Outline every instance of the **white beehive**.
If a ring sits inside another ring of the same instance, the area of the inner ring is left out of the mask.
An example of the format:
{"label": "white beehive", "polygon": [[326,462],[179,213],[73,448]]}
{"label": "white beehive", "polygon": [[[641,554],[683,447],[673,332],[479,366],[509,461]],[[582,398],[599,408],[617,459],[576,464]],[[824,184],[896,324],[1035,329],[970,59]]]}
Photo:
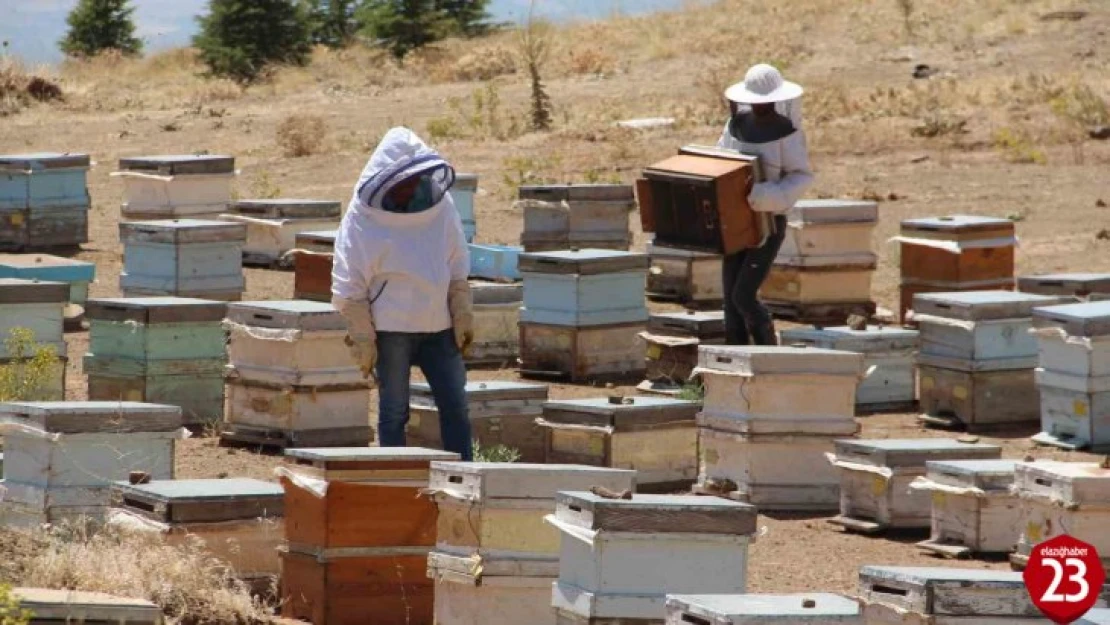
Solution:
{"label": "white beehive", "polygon": [[552,605],[571,622],[595,619],[655,619],[663,621],[666,595],[682,593],[744,593],[747,587],[747,548],[756,530],[756,509],[748,505],[712,497],[637,495],[629,500],[604,498],[584,492],[559,492],[556,513],[546,518],[562,532],[559,578],[553,589]]}
{"label": "white beehive", "polygon": [[639,386],[640,390],[678,396],[688,383],[698,362],[698,347],[702,344],[723,344],[725,339],[724,311],[699,312],[692,310],[681,312],[657,313],[651,315],[647,331],[638,335],[645,345],[647,369],[645,382]]}
{"label": "white beehive", "polygon": [[369,421],[370,397],[366,383],[322,386],[292,386],[237,379],[230,379],[226,387],[226,406],[221,438],[241,443],[287,447],[345,447],[365,445],[372,441],[373,434]]}
{"label": "white beehive", "polygon": [[33,332],[35,344],[54,347],[56,355],[63,356],[67,353],[64,338],[64,310],[69,297],[70,286],[63,282],[48,282],[10,278],[0,278],[0,359],[13,358],[5,342],[11,337],[11,332],[19,327]]}
{"label": "white beehive", "polygon": [[1016,460],[954,460],[950,461],[931,461],[926,463],[927,474],[911,483],[911,488],[928,492],[932,499],[931,537],[917,545],[923,550],[951,557],[960,557],[980,553],[1009,553],[1013,548],[1019,533],[1019,500],[1011,491],[1014,480]]}
{"label": "white beehive", "polygon": [[341,215],[341,203],[332,201],[295,199],[237,200],[231,207],[231,212],[219,215],[221,220],[243,224],[246,228],[246,241],[243,247],[243,261],[247,264],[269,266],[279,261],[286,252],[296,248],[296,236],[302,232],[324,230],[338,227]]}
{"label": "white beehive", "polygon": [[1034,546],[1064,533],[1093,545],[1102,557],[1104,566],[1110,565],[1110,532],[1105,531],[1110,525],[1110,469],[1102,468],[1099,463],[1077,462],[1038,461],[1020,463],[1016,466],[1014,488],[1021,504],[1020,538],[1017,542],[1017,552],[1013,558],[1018,564],[1024,564]]}
{"label": "white beehive", "polygon": [[1110,274],[1102,273],[1065,273],[1063,274],[1049,274],[1030,276],[1022,276],[1018,278],[1018,289],[1023,292],[1050,295],[1070,296],[1082,300],[1097,294],[1102,295],[1110,293]]}
{"label": "white beehive", "polygon": [[810,260],[821,259],[824,265],[852,266],[875,262],[871,241],[873,231],[878,220],[878,206],[873,202],[831,199],[801,200],[788,212],[788,226],[776,262],[790,266],[804,266],[804,259]]}
{"label": "white beehive", "polygon": [[723,299],[722,260],[720,255],[653,245],[650,241],[645,248],[651,262],[647,281],[647,293],[650,298],[690,304],[703,304],[720,303]]}
{"label": "white beehive", "polygon": [[564,250],[574,246],[621,250],[627,250],[632,239],[629,227],[629,213],[636,205],[632,185],[555,184],[551,185],[521,186],[518,192],[519,201],[513,205],[523,213],[524,225],[520,241],[526,252]]}
{"label": "white beehive", "polygon": [[20,610],[25,610],[33,615],[32,625],[53,625],[75,623],[90,625],[105,623],[124,625],[163,625],[165,621],[161,607],[147,600],[114,596],[106,593],[52,589],[16,587],[11,590],[11,596]]}
{"label": "white beehive", "polygon": [[502,364],[515,361],[519,352],[519,335],[520,308],[523,301],[523,286],[519,284],[507,284],[472,281],[471,286],[472,291],[474,340],[465,356],[469,364]]}
{"label": "white beehive", "polygon": [[232,184],[237,174],[234,157],[210,155],[171,155],[119,159],[119,172],[111,174],[124,180],[124,200],[121,210],[124,218],[141,220],[189,217],[213,218],[226,211],[232,200]]}
{"label": "white beehive", "polygon": [[951,439],[934,438],[930,439],[836,440],[836,453],[828,458],[841,472],[840,516],[829,521],[854,531],[873,532],[889,528],[907,529],[931,527],[931,499],[927,492],[911,490],[909,486],[914,479],[926,474],[926,462],[930,460],[992,460],[1001,458],[1001,448],[995,445],[962,443]]}
{"label": "white beehive", "polygon": [[666,604],[667,616],[665,625],[862,625],[858,604],[855,600],[839,595],[824,593],[783,595],[761,594],[715,595],[668,595]]}

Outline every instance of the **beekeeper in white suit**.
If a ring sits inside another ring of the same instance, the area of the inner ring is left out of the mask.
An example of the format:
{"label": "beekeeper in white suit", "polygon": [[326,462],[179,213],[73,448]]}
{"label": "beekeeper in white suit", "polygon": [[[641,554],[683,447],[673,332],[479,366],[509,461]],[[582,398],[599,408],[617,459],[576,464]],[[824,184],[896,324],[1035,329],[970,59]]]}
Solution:
{"label": "beekeeper in white suit", "polygon": [[776,345],[777,341],[773,320],[769,312],[758,299],[758,292],[781,246],[786,230],[786,214],[813,182],[805,136],[801,126],[801,86],[784,80],[777,68],[761,63],[749,69],[743,82],[731,86],[724,94],[732,105],[732,115],[718,143],[721,147],[760,157],[766,181],[754,185],[748,199],[754,210],[774,214],[775,233],[765,239],[760,247],[726,256],[723,261],[723,283],[725,306],[726,343],[732,345]]}
{"label": "beekeeper in white suit", "polygon": [[467,280],[471,263],[461,220],[448,192],[455,180],[455,170],[408,128],[395,128],[386,133],[362,173],[336,239],[332,284],[333,304],[348,322],[347,344],[367,379],[375,374],[379,390],[379,440],[382,447],[406,446],[411,366],[420,366],[438,406],[444,450],[459,453],[466,462],[472,459],[471,431],[465,394],[466,374],[463,355],[472,340],[472,297]]}

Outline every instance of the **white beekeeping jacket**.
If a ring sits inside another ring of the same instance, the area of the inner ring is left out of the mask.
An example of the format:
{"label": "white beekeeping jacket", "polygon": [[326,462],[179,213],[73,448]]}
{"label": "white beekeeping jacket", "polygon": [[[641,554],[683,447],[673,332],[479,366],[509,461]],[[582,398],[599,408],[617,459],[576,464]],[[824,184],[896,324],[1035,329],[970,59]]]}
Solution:
{"label": "white beekeeping jacket", "polygon": [[[812,184],[814,179],[808,156],[808,149],[804,132],[802,128],[801,101],[797,99],[776,103],[776,111],[792,121],[796,131],[780,139],[766,143],[752,143],[738,140],[730,131],[731,117],[717,146],[760,157],[766,182],[755,185],[750,197],[753,210],[778,214],[783,214],[790,210]],[[741,111],[748,107],[741,107]]]}
{"label": "white beekeeping jacket", "polygon": [[[395,128],[386,134],[363,171],[336,237],[332,284],[333,298],[346,300],[357,305],[370,305],[376,330],[390,332],[439,332],[453,327],[448,305],[448,291],[451,280],[467,280],[470,268],[469,253],[460,217],[448,192],[454,181],[454,170],[409,129]],[[419,213],[395,213],[382,209],[383,199],[394,186],[410,177],[429,173],[433,175],[435,205]]]}

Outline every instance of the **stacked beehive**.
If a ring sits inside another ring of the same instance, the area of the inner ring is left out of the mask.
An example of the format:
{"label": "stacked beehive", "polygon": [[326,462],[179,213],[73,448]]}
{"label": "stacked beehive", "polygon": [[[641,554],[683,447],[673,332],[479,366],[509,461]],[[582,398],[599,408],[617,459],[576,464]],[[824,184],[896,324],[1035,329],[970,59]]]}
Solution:
{"label": "stacked beehive", "polygon": [[1014,490],[1021,503],[1019,526],[1022,530],[1011,560],[1016,566],[1025,567],[1033,547],[1045,541],[1064,534],[1091,544],[1101,556],[1104,568],[1110,570],[1110,509],[1110,468],[1094,462],[1060,462],[1039,460],[1035,462],[1019,462],[1015,469]]}
{"label": "stacked beehive", "polygon": [[553,401],[543,404],[543,418],[538,421],[545,429],[545,463],[571,463],[584,465],[636,470],[639,490],[667,492],[688,487],[697,475],[696,457],[697,449],[695,418],[699,406],[697,402],[658,397],[613,397],[609,398]]}
{"label": "stacked beehive", "polygon": [[427,575],[428,556],[435,544],[437,520],[436,503],[419,493],[428,487],[430,462],[459,460],[458,454],[417,448],[365,448],[295,449],[286,451],[286,466],[279,468],[284,494],[286,547],[281,551],[283,616],[325,625],[363,625],[370,619],[377,625],[407,625],[432,622],[434,585]]}
{"label": "stacked beehive", "polygon": [[919,336],[917,330],[895,327],[871,326],[858,330],[845,326],[822,328],[794,328],[781,330],[781,340],[784,345],[801,345],[833,350],[854,352],[864,354],[864,367],[871,372],[858,386],[855,400],[857,412],[899,411],[914,407],[916,403],[916,390],[914,370],[914,362]]}
{"label": "stacked beehive", "polygon": [[670,247],[648,242],[646,251],[652,262],[647,281],[647,294],[649,298],[659,301],[671,301],[699,308],[707,308],[721,305],[723,301],[722,255]]}
{"label": "stacked beehive", "polygon": [[245,264],[271,266],[279,262],[285,254],[296,247],[296,236],[302,232],[320,230],[339,226],[341,207],[340,202],[302,199],[237,200],[231,205],[229,213],[220,215],[221,220],[244,224],[246,228],[246,239],[242,249],[242,259]]}
{"label": "stacked beehive", "polygon": [[345,345],[346,323],[331,304],[294,300],[238,303],[229,305],[225,324],[230,333],[228,348],[227,399],[222,439],[233,442],[266,444],[280,447],[305,446],[329,447],[366,445],[373,438],[369,420],[369,387]]}
{"label": "stacked beehive", "polygon": [[866,315],[874,313],[875,305],[871,298],[871,281],[877,262],[871,243],[872,234],[878,219],[877,203],[849,200],[802,200],[789,211],[787,229],[782,245],[771,270],[761,289],[761,295],[769,309],[777,316],[800,322],[816,323],[829,321],[842,323],[851,313]]}
{"label": "stacked beehive", "polygon": [[545,518],[561,532],[559,578],[553,587],[552,605],[557,611],[556,625],[602,625],[612,623],[664,625],[666,595],[693,592],[713,594],[744,593],[747,585],[748,547],[756,531],[756,509],[749,505],[712,497],[635,495],[630,499],[609,499],[585,492],[561,492],[556,495],[556,513]]}
{"label": "stacked beehive", "polygon": [[4,485],[4,499],[0,503],[0,523],[13,526],[28,527],[82,517],[103,519],[110,505],[110,488],[113,483],[128,478],[132,471],[143,471],[156,479],[172,479],[174,475],[175,442],[181,435],[181,411],[179,407],[127,402],[13,402],[0,405],[0,433],[4,435],[7,458]]}
{"label": "stacked beehive", "polygon": [[923,529],[931,527],[932,501],[928,492],[908,488],[915,479],[925,475],[927,461],[956,460],[997,460],[1001,458],[1001,448],[995,445],[964,443],[948,439],[931,439],[839,440],[835,442],[836,452],[828,457],[831,464],[840,470],[840,515],[829,522],[852,531],[871,533],[892,529]]}
{"label": "stacked beehive", "polygon": [[16,587],[11,589],[11,596],[19,610],[25,610],[34,616],[31,625],[58,625],[78,622],[88,624],[107,623],[133,625],[163,625],[164,621],[161,607],[147,600],[114,596],[104,593],[67,590]]}
{"label": "stacked beehive", "polygon": [[214,219],[227,210],[232,201],[232,184],[237,174],[234,157],[213,155],[168,155],[159,156],[120,158],[119,170],[111,175],[124,179],[124,190],[121,211],[123,218],[131,220],[156,220],[181,218]]}
{"label": "stacked beehive", "polygon": [[781,595],[755,594],[721,595],[671,595],[667,597],[667,625],[862,625],[857,602],[844,596],[824,593]]}
{"label": "stacked beehive", "polygon": [[943,217],[904,220],[901,224],[901,235],[894,240],[900,242],[901,272],[899,320],[907,321],[906,313],[912,309],[917,294],[926,293],[1013,289],[1016,239],[1014,222],[1008,219],[970,216],[949,216]]}
{"label": "stacked beehive", "polygon": [[246,285],[242,265],[242,246],[247,237],[245,225],[216,221],[183,219],[173,220],[119,223],[120,237],[124,247],[124,266],[120,276],[120,286],[125,297],[168,295],[225,301],[240,300]]}
{"label": "stacked beehive", "polygon": [[631,243],[631,233],[629,227],[629,212],[636,207],[633,189],[630,185],[546,185],[520,187],[516,207],[524,212],[524,226],[521,243],[526,253],[565,250],[577,247],[584,248],[616,250],[628,250]]}
{"label": "stacked beehive", "polygon": [[87,172],[90,166],[90,156],[83,154],[38,153],[34,154],[0,155],[0,251],[19,251],[54,248],[74,248],[88,241],[88,214],[91,204],[87,186]]}
{"label": "stacked beehive", "polygon": [[573,382],[604,377],[629,377],[642,375],[645,369],[643,345],[637,335],[644,330],[649,316],[644,297],[648,260],[646,255],[610,250],[586,249],[577,251],[529,253],[521,256],[521,268],[524,281],[523,307],[520,314],[520,334],[521,370],[524,374],[566,377]]}
{"label": "stacked beehive", "polygon": [[918,543],[918,547],[926,551],[949,557],[963,557],[974,554],[1008,553],[1012,550],[1018,535],[1018,498],[1010,491],[1014,481],[1016,461],[1007,460],[926,461],[926,476],[916,479],[909,485],[913,489],[929,492],[932,498],[931,535],[928,540]]}
{"label": "stacked beehive", "polygon": [[467,243],[473,243],[477,233],[476,222],[475,199],[478,188],[479,177],[474,174],[457,174],[454,183],[449,192],[462,223]]}
{"label": "stacked beehive", "polygon": [[464,356],[469,365],[504,365],[516,362],[519,354],[520,331],[519,327],[521,306],[523,302],[523,286],[518,284],[500,284],[484,282],[471,282],[474,340]]}
{"label": "stacked beehive", "polygon": [[13,278],[61,282],[69,284],[69,303],[78,306],[84,306],[87,299],[89,284],[95,280],[95,263],[61,257],[37,254],[0,254],[0,278]]}
{"label": "stacked beehive", "polygon": [[278,484],[251,479],[158,480],[145,483],[118,482],[111,487],[112,508],[108,515],[108,524],[120,528],[152,533],[162,536],[166,545],[193,546],[198,539],[209,554],[229,566],[238,579],[263,583],[281,575],[278,551],[284,537],[283,506],[283,490]]}
{"label": "stacked beehive", "polygon": [[[548,396],[548,389],[546,385],[491,380],[487,381],[468,381],[465,389],[473,437],[483,448],[492,448],[502,444],[521,453],[520,462],[541,463],[545,458],[545,444],[544,431],[534,421],[544,412],[542,407]],[[430,386],[425,383],[413,383],[410,387],[410,416],[407,428],[412,443],[424,447],[437,449],[442,448],[442,442],[439,415]]]}
{"label": "stacked beehive", "polygon": [[295,235],[295,248],[300,252],[295,257],[294,298],[325,302],[330,302],[332,298],[331,287],[331,279],[333,264],[334,247],[337,234],[337,230],[304,231]]}
{"label": "stacked beehive", "polygon": [[698,362],[698,347],[703,344],[707,345],[722,344],[725,339],[724,312],[697,312],[689,310],[683,313],[659,313],[650,315],[647,330],[639,335],[646,345],[646,380],[639,386],[640,390],[670,394],[679,394],[689,381]]}
{"label": "stacked beehive", "polygon": [[[15,365],[17,374],[22,377],[26,370],[21,368],[34,356],[34,346],[53,349],[54,354],[58,359],[48,377],[38,389],[30,389],[30,399],[55,400],[64,399],[67,356],[67,346],[64,340],[64,312],[70,289],[69,285],[59,282],[44,282],[0,277],[0,365]],[[8,342],[14,337],[14,331],[30,331],[33,345],[20,345]]]}
{"label": "stacked beehive", "polygon": [[550,604],[551,590],[559,571],[560,532],[544,523],[544,517],[555,512],[555,492],[564,489],[578,490],[599,487],[616,493],[635,490],[636,472],[568,465],[436,462],[432,464],[429,490],[434,494],[439,513],[436,548],[428,557],[428,576],[436,581],[435,618],[437,625],[555,624],[555,615]]}
{"label": "stacked beehive", "polygon": [[1098,299],[1102,296],[1110,295],[1110,274],[1088,273],[1070,273],[1066,274],[1052,274],[1018,277],[1018,289],[1023,292],[1045,295],[1069,296],[1081,301]]}
{"label": "stacked beehive", "polygon": [[224,302],[168,297],[161,298],[97,299],[88,301],[89,351],[83,358],[83,369],[88,379],[88,398],[94,400],[126,400],[168,404],[181,407],[185,426],[198,427],[222,419],[224,406],[224,370],[226,363],[226,334],[221,324],[226,312]]}
{"label": "stacked beehive", "polygon": [[1034,437],[1035,442],[1070,449],[1110,449],[1110,301],[1040,308],[1033,312],[1039,359],[1036,379],[1040,400],[1041,433]]}
{"label": "stacked beehive", "polygon": [[766,510],[835,510],[839,499],[838,476],[826,459],[836,439],[857,434],[859,426],[854,419],[855,396],[859,380],[864,374],[862,354],[810,348],[701,346],[697,371],[705,386],[704,407],[698,416],[699,488],[711,493],[720,493],[718,484],[733,482],[737,491],[734,495]]}
{"label": "stacked beehive", "polygon": [[970,432],[1039,420],[1040,414],[1034,375],[1037,359],[1037,342],[1031,334],[1033,308],[1061,303],[1064,298],[1006,291],[974,291],[966,292],[922,294],[914,298],[915,319],[920,329],[920,347],[917,363],[920,379],[920,399],[923,423],[948,427],[965,426]]}

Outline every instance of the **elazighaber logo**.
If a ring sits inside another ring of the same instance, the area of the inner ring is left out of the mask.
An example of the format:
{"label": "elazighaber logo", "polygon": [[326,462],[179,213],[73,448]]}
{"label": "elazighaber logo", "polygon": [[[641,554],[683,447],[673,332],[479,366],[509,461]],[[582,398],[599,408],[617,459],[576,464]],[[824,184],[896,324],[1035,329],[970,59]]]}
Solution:
{"label": "elazighaber logo", "polygon": [[1062,535],[1039,544],[1032,549],[1023,576],[1024,582],[1033,603],[1047,618],[1060,625],[1067,625],[1076,621],[1092,609],[1098,601],[1107,577],[1100,558],[1094,546],[1067,535]]}

